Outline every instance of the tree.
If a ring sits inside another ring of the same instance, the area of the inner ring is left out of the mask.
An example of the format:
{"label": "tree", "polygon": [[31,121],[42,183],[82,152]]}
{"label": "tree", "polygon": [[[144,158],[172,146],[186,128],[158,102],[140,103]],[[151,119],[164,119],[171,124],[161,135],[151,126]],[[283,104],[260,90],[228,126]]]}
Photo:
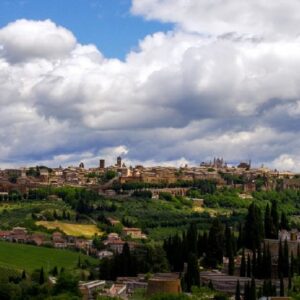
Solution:
{"label": "tree", "polygon": [[186,234],[187,239],[187,243],[188,251],[189,252],[196,254],[197,254],[197,240],[198,236],[196,224],[195,223],[191,223],[187,231],[187,236]]}
{"label": "tree", "polygon": [[289,275],[289,252],[288,243],[286,239],[284,242],[283,260],[282,272],[284,277],[288,277]]}
{"label": "tree", "polygon": [[272,227],[272,238],[276,238],[278,237],[279,223],[279,217],[277,205],[277,201],[273,200],[272,203],[271,209]]}
{"label": "tree", "polygon": [[240,270],[240,275],[241,277],[245,277],[246,275],[246,263],[245,254],[245,250],[243,249],[241,261]]}
{"label": "tree", "polygon": [[252,270],[251,265],[251,259],[249,254],[248,252],[247,261],[247,277],[251,277],[251,268]]}
{"label": "tree", "polygon": [[268,238],[272,238],[272,220],[270,208],[268,203],[265,210],[264,223],[265,237]]}
{"label": "tree", "polygon": [[235,264],[234,263],[234,258],[232,254],[231,256],[229,256],[228,270],[228,274],[230,275],[234,275]]}
{"label": "tree", "polygon": [[264,235],[263,228],[263,224],[262,219],[261,212],[258,206],[253,202],[249,206],[245,224],[244,228],[245,246],[250,249],[254,251],[256,249],[260,246]]}
{"label": "tree", "polygon": [[281,275],[280,280],[280,296],[283,297],[284,295],[284,285],[283,278]]}
{"label": "tree", "polygon": [[57,281],[53,289],[54,295],[57,295],[63,293],[70,293],[73,295],[79,296],[80,294],[78,287],[78,279],[71,274],[66,272],[62,272],[57,279]]}
{"label": "tree", "polygon": [[207,251],[205,259],[205,263],[210,267],[215,268],[218,264],[222,263],[223,259],[224,237],[224,229],[219,219],[214,219],[211,227],[209,233],[207,247]]}
{"label": "tree", "polygon": [[236,286],[235,296],[235,300],[241,300],[240,289],[240,283],[238,279]]}
{"label": "tree", "polygon": [[188,292],[191,292],[191,287],[194,286],[200,286],[200,276],[198,262],[196,255],[192,253],[190,253],[188,258],[187,271],[185,276],[185,280],[186,288]]}
{"label": "tree", "polygon": [[257,296],[256,298],[256,283],[254,278],[252,278],[251,283],[250,289],[250,293],[249,297],[250,295],[250,300],[256,300]]}
{"label": "tree", "polygon": [[26,278],[26,273],[24,269],[22,272],[22,277],[21,275],[22,280],[25,280]]}
{"label": "tree", "polygon": [[278,254],[278,277],[280,278],[282,276],[284,267],[283,265],[284,261],[284,256],[282,247],[282,243],[280,239],[279,243]]}
{"label": "tree", "polygon": [[41,285],[45,283],[45,279],[43,267],[40,269],[39,282],[40,286]]}
{"label": "tree", "polygon": [[280,229],[290,230],[288,229],[290,229],[288,219],[286,214],[284,213],[286,212],[282,212],[281,217],[280,225]]}

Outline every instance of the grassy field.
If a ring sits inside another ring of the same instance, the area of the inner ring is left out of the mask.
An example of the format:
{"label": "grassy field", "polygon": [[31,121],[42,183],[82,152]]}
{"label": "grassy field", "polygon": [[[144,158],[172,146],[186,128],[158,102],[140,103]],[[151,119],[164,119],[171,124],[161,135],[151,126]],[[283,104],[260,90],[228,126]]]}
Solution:
{"label": "grassy field", "polygon": [[35,224],[43,226],[49,229],[53,229],[58,228],[64,232],[65,234],[73,236],[83,236],[89,238],[95,235],[96,234],[100,235],[102,234],[98,227],[96,225],[76,224],[66,223],[58,221],[39,221]]}
{"label": "grassy field", "polygon": [[5,268],[20,270],[32,271],[39,268],[43,267],[47,271],[51,270],[52,268],[56,266],[59,268],[63,267],[66,269],[74,269],[77,263],[79,255],[80,255],[82,261],[87,258],[91,263],[96,263],[96,259],[74,252],[66,250],[61,250],[57,249],[40,247],[28,245],[5,242],[0,242],[0,267]]}

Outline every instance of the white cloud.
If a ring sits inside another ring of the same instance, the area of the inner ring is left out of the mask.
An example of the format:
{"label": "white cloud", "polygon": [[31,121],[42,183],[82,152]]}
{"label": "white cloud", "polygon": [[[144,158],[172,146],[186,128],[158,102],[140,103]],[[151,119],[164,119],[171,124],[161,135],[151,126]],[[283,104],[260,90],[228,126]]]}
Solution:
{"label": "white cloud", "polygon": [[[129,52],[125,61],[105,58],[95,46],[79,44],[71,32],[49,21],[35,21],[19,20],[0,29],[0,103],[1,107],[0,130],[1,144],[0,148],[1,164],[6,165],[46,163],[52,166],[60,164],[74,164],[82,160],[88,165],[98,165],[98,158],[105,157],[111,164],[118,155],[125,156],[129,164],[145,163],[151,165],[165,162],[176,165],[200,162],[213,156],[222,156],[229,161],[252,158],[255,163],[282,161],[281,156],[288,153],[292,157],[299,157],[299,120],[300,76],[298,70],[300,66],[300,40],[289,35],[289,39],[275,39],[252,40],[245,37],[237,39],[230,36],[222,37],[189,32],[178,29],[165,33],[160,32],[146,37],[141,41],[138,50]],[[145,0],[133,2],[133,11],[145,14],[149,10],[154,17],[154,8],[171,5],[169,1],[152,1],[156,6]],[[181,10],[183,21],[191,8],[187,7]],[[197,11],[197,1],[185,1],[189,5],[194,4]],[[188,27],[184,22],[176,19],[179,26]],[[178,9],[185,2],[178,1]]]}
{"label": "white cloud", "polygon": [[207,34],[221,35],[231,33],[241,36],[271,38],[273,39],[298,36],[300,32],[298,25],[300,20],[298,12],[300,8],[300,2],[297,0],[279,0],[275,1],[263,0],[253,0],[249,1],[233,0],[137,0],[133,0],[132,11],[135,14],[141,15],[151,20],[153,19],[165,22],[171,22],[176,24],[183,30]]}
{"label": "white cloud", "polygon": [[65,28],[57,26],[49,20],[43,21],[33,21],[22,19],[9,24],[0,30],[0,56],[4,57],[11,62],[21,62],[25,60],[36,58],[43,58],[48,59],[59,58],[68,54],[74,47],[76,43],[76,40],[73,34]]}

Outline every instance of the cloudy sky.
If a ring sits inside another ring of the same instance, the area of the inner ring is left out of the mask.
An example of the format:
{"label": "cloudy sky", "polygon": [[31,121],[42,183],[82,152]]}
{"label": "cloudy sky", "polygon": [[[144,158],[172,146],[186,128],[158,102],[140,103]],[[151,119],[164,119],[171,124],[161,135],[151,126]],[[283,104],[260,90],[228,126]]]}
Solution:
{"label": "cloudy sky", "polygon": [[251,159],[255,165],[264,164],[274,168],[300,171],[300,26],[300,0],[131,0],[55,0],[51,1],[27,0],[7,0],[0,3],[0,103],[1,107],[0,128],[0,167],[46,164],[50,166],[77,164],[81,161],[94,167],[101,156],[111,162],[117,155],[121,155],[131,164],[142,162],[149,164],[196,164],[220,155],[231,163]]}

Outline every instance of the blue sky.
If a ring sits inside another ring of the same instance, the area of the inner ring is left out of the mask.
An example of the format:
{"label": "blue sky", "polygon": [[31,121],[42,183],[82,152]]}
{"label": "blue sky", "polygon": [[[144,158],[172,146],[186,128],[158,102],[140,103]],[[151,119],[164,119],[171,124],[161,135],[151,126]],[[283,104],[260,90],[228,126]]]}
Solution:
{"label": "blue sky", "polygon": [[160,31],[167,31],[172,29],[171,24],[152,21],[145,21],[142,17],[134,16],[130,13],[131,0],[32,0],[1,0],[0,5],[0,27],[4,27],[8,23],[23,18],[35,20],[39,20],[50,19],[56,23],[67,28],[74,33],[80,43],[85,44],[94,43],[105,56],[111,58],[115,57],[123,59],[127,53],[138,45],[138,41],[144,38],[146,35]]}

